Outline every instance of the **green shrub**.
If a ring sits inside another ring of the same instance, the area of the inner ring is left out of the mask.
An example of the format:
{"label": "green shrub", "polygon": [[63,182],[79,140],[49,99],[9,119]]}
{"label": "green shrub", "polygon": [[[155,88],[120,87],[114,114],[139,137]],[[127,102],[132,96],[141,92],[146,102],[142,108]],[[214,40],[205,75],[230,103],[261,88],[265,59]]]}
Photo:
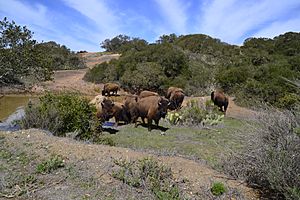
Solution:
{"label": "green shrub", "polygon": [[212,194],[216,196],[220,196],[226,192],[227,190],[223,183],[219,182],[214,182],[211,188],[211,190]]}
{"label": "green shrub", "polygon": [[286,95],[280,98],[279,99],[277,105],[279,107],[288,109],[292,109],[296,106],[300,104],[300,96],[296,94],[292,93],[287,93],[289,94],[284,94]]}
{"label": "green shrub", "polygon": [[49,159],[44,161],[41,163],[37,165],[36,170],[39,173],[50,173],[55,170],[59,168],[64,167],[64,162],[61,156],[57,155],[52,155]]}
{"label": "green shrub", "polygon": [[217,108],[213,104],[210,100],[206,102],[205,101],[205,105],[201,105],[198,101],[195,100],[189,101],[187,107],[182,109],[179,113],[172,114],[168,114],[167,119],[172,125],[172,123],[191,126],[213,126],[218,124],[223,121],[224,115],[224,114],[219,112]]}
{"label": "green shrub", "polygon": [[94,129],[93,125],[97,124],[95,117],[95,108],[89,104],[88,100],[79,96],[75,94],[61,94],[57,95],[49,93],[39,98],[39,102],[35,105],[28,105],[25,110],[25,117],[21,120],[21,124],[23,128],[40,128],[45,129],[51,131],[54,135],[59,136],[66,136],[66,133],[71,132],[78,132],[77,137],[81,139],[90,139],[92,135],[92,132]]}

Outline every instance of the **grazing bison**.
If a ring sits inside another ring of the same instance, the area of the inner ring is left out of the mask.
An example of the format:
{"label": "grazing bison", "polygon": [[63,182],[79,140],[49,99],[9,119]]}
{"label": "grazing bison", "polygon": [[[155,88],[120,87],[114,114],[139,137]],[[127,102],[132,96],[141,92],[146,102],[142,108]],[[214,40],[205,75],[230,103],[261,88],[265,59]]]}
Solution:
{"label": "grazing bison", "polygon": [[102,122],[107,121],[111,118],[113,117],[115,118],[116,126],[119,124],[119,121],[123,121],[127,124],[129,122],[124,105],[118,102],[115,102],[115,103],[108,99],[106,99],[101,103],[102,109],[102,111],[97,113],[97,116]]}
{"label": "grazing bison", "polygon": [[171,110],[173,110],[180,109],[185,96],[183,90],[181,88],[173,87],[169,87],[167,93],[166,97],[169,99],[170,103],[170,104],[168,108]]}
{"label": "grazing bison", "polygon": [[120,88],[121,87],[117,84],[113,83],[106,83],[104,86],[103,90],[102,91],[102,95],[105,96],[107,94],[109,97],[111,93],[116,95],[118,91]]}
{"label": "grazing bison", "polygon": [[159,96],[158,93],[150,91],[145,90],[141,92],[140,91],[139,97],[140,99],[151,96]]}
{"label": "grazing bison", "polygon": [[138,112],[136,116],[133,116],[133,120],[135,123],[135,127],[137,127],[137,118],[140,117],[144,123],[144,119],[147,118],[148,122],[148,131],[151,131],[152,120],[154,120],[155,124],[158,126],[160,118],[165,117],[167,113],[167,109],[169,102],[166,98],[158,96],[150,96],[138,100],[137,105],[137,112]]}
{"label": "grazing bison", "polygon": [[[216,90],[211,93],[211,100],[213,101],[214,105],[217,105],[218,106],[220,111],[224,112],[225,115],[226,113],[226,112],[229,102],[228,97],[226,97],[224,93],[221,91]],[[223,108],[224,106],[224,110]]]}

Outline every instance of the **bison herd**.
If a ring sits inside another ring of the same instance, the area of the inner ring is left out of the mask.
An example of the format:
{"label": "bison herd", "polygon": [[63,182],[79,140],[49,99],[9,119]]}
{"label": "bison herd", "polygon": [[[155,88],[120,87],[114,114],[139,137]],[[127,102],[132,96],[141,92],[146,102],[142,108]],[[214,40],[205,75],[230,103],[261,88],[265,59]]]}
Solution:
{"label": "bison herd", "polygon": [[[145,125],[145,119],[147,119],[148,130],[151,131],[153,120],[157,127],[161,118],[165,118],[168,110],[176,110],[180,109],[185,96],[184,92],[181,88],[175,87],[170,87],[167,91],[165,96],[160,96],[158,93],[150,91],[141,91],[139,95],[131,94],[126,95],[123,103],[113,102],[110,98],[100,97],[96,97],[97,103],[101,102],[101,108],[96,108],[98,109],[97,118],[102,122],[108,121],[109,119],[114,117],[116,127],[121,120],[126,124],[130,123],[134,123],[136,128],[138,124],[138,118],[140,118]],[[216,91],[211,93],[211,99],[223,112],[227,112],[226,111],[228,104],[228,99],[222,92]],[[102,96],[116,95],[120,88],[118,84],[112,83],[106,83],[102,91]],[[222,105],[225,108],[222,110]]]}

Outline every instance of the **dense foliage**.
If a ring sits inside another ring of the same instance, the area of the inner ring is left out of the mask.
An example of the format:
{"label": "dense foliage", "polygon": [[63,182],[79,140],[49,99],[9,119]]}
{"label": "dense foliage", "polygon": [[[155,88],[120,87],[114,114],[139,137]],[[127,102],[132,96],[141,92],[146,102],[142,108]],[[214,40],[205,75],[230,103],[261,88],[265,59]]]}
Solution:
{"label": "dense foliage", "polygon": [[91,81],[96,82],[119,81],[125,89],[137,91],[143,89],[154,90],[161,92],[171,85],[182,87],[188,95],[209,95],[212,89],[218,87],[222,88],[226,93],[234,94],[240,102],[249,105],[258,102],[265,102],[280,107],[291,109],[300,102],[299,89],[290,83],[300,79],[300,33],[288,32],[273,39],[263,38],[247,38],[242,46],[231,45],[203,34],[187,35],[178,37],[174,34],[161,36],[155,44],[148,44],[145,42],[137,48],[132,48],[133,41],[127,36],[118,36],[110,40],[105,40],[102,47],[109,51],[119,52],[123,55],[117,60],[107,63],[98,65],[87,73],[85,79]]}
{"label": "dense foliage", "polygon": [[53,69],[56,70],[75,69],[85,68],[85,65],[82,59],[77,54],[73,52],[64,45],[57,44],[56,42],[52,41],[49,42],[41,43],[37,45],[38,48],[47,53],[50,58],[52,62]]}
{"label": "dense foliage", "polygon": [[39,103],[34,105],[29,104],[25,110],[25,116],[21,123],[24,128],[40,128],[45,129],[51,131],[54,135],[59,136],[66,136],[67,133],[71,132],[75,132],[77,138],[84,139],[91,139],[96,128],[97,123],[95,117],[95,108],[89,104],[88,100],[79,96],[75,94],[66,94],[56,95],[49,93],[39,98]]}
{"label": "dense foliage", "polygon": [[37,47],[36,41],[32,39],[32,32],[25,27],[17,26],[14,21],[10,22],[5,17],[4,20],[0,22],[0,87],[9,84],[20,84],[25,82],[28,77],[33,79],[42,81],[50,79],[52,73],[51,64],[51,60],[46,52]]}

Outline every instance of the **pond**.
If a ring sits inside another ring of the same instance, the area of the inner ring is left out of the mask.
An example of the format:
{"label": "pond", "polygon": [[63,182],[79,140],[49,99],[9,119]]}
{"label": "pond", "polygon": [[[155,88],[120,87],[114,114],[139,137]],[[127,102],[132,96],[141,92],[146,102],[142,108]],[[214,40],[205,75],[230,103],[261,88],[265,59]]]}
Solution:
{"label": "pond", "polygon": [[0,98],[0,121],[4,121],[9,115],[15,112],[17,108],[21,106],[25,106],[29,101],[31,99],[36,99],[37,97],[38,96],[33,96],[27,95],[29,96],[23,95],[7,95]]}

